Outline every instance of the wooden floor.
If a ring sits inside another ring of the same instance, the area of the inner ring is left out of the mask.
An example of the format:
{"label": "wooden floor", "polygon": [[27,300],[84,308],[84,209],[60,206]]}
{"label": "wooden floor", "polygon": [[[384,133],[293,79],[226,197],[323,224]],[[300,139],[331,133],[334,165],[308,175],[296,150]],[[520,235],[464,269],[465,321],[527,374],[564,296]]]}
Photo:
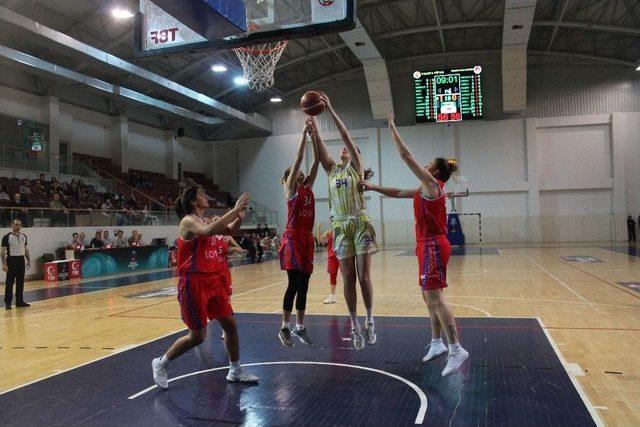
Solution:
{"label": "wooden floor", "polygon": [[[541,247],[501,247],[499,255],[468,255],[452,257],[449,267],[447,298],[459,317],[539,317],[555,342],[571,371],[584,372],[577,380],[606,424],[620,426],[640,426],[640,294],[618,285],[622,281],[640,281],[640,258],[592,246],[566,244]],[[28,383],[183,329],[175,296],[149,299],[131,299],[124,296],[175,285],[175,278],[35,302],[29,309],[0,312],[0,355],[4,371],[0,378],[0,393]],[[406,249],[384,250],[374,258],[372,273],[376,316],[421,316],[427,314],[416,283],[417,270],[416,259],[411,256],[396,256]],[[280,310],[285,279],[276,261],[233,268],[234,288],[233,306],[237,312],[276,313]],[[307,311],[311,314],[345,314],[346,308],[341,297],[336,305],[326,306],[321,303],[328,293],[328,277],[322,262],[311,280]],[[602,259],[602,263],[573,263],[560,258],[569,255],[589,255]],[[27,290],[45,287],[43,282],[27,283]]]}

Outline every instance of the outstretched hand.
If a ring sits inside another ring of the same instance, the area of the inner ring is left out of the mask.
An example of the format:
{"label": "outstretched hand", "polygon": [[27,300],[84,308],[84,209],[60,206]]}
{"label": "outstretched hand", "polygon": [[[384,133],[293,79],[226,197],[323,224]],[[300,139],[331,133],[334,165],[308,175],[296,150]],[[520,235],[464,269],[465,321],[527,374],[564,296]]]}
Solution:
{"label": "outstretched hand", "polygon": [[373,190],[373,184],[370,182],[365,180],[361,180],[358,184],[359,188],[363,191],[369,191]]}
{"label": "outstretched hand", "polygon": [[305,121],[305,131],[309,136],[313,136],[317,131],[317,122],[313,116],[309,116]]}
{"label": "outstretched hand", "polygon": [[324,92],[320,91],[315,91],[318,93],[325,104],[325,107],[329,109],[331,112],[333,109],[329,97]]}
{"label": "outstretched hand", "polygon": [[245,210],[246,209],[250,199],[250,197],[249,193],[243,193],[237,200],[234,208],[238,213]]}

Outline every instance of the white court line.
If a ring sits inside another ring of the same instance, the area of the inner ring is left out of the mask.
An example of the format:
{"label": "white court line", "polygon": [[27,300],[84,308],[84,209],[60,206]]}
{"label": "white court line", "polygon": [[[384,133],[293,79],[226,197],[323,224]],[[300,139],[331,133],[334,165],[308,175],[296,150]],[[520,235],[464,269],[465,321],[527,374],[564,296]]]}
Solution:
{"label": "white court line", "polygon": [[533,259],[529,257],[528,258],[528,259],[539,267],[540,269],[553,278],[557,281],[567,289],[569,290],[581,299],[586,303],[592,306],[593,306],[593,304],[577,292],[567,285],[564,282],[547,270],[541,265]]}
{"label": "white court line", "polygon": [[595,407],[593,406],[581,385],[574,376],[567,369],[567,363],[556,344],[553,338],[545,326],[541,318],[536,318],[540,325],[548,340],[570,379],[583,401],[594,421],[598,427],[604,427],[604,423],[597,412]]}
{"label": "white court line", "polygon": [[[274,362],[264,362],[243,364],[244,367],[267,365],[288,365],[292,364],[309,365],[319,365],[344,367],[369,371],[385,375],[403,382],[414,390],[420,399],[420,407],[414,424],[422,424],[428,407],[428,401],[425,393],[417,385],[402,377],[382,370],[356,365],[325,362],[301,361],[276,361]],[[229,369],[228,365],[223,367],[213,368],[194,372],[176,377],[168,380],[168,382],[176,381],[188,377],[210,372]],[[158,387],[157,385],[153,385],[127,398],[132,400]]]}
{"label": "white court line", "polygon": [[499,256],[502,256],[502,252],[501,249],[497,248],[496,248],[499,254]]}
{"label": "white court line", "polygon": [[494,317],[489,312],[474,306],[467,305],[461,304],[457,304],[449,302],[446,303],[449,304],[449,305],[463,307],[475,310],[485,314],[486,317]]}
{"label": "white court line", "polygon": [[95,359],[89,361],[64,370],[60,370],[53,374],[45,376],[40,378],[15,387],[1,392],[0,391],[0,395],[2,395],[35,383],[73,370],[115,355],[126,351],[136,347],[144,345],[169,336],[184,330],[184,327],[166,334],[140,343],[134,344],[129,345],[116,350],[105,356]]}

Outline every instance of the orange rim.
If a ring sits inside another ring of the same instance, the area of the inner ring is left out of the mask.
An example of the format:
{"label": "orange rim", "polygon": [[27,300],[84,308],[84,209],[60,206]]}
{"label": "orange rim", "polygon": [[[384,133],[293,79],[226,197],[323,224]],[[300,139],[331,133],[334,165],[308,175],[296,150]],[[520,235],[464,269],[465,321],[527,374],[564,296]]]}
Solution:
{"label": "orange rim", "polygon": [[240,47],[234,49],[237,51],[241,51],[248,54],[255,55],[266,55],[283,49],[287,46],[288,42],[286,39],[277,43],[273,48],[267,49],[256,49],[253,47]]}

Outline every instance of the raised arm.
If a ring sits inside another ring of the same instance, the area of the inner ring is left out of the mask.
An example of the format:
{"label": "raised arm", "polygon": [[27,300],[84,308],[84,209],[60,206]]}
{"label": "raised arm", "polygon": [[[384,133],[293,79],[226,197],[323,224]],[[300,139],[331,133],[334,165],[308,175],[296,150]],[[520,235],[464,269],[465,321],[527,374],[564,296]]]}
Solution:
{"label": "raised arm", "polygon": [[[308,174],[305,180],[305,185],[313,186],[314,183],[317,176],[319,161],[318,144],[314,142],[312,145],[313,149],[313,162]],[[317,132],[314,131],[317,127],[317,122],[315,127],[311,123],[315,122],[315,117],[309,117],[306,122],[307,126],[307,133],[311,136],[312,140],[317,137]]]}
{"label": "raised arm", "polygon": [[307,129],[305,125],[302,135],[297,151],[295,161],[285,182],[286,194],[286,199],[292,198],[295,187],[296,180],[299,173],[301,164],[304,156],[305,144],[306,141]]}
{"label": "raised arm", "polygon": [[311,124],[313,131],[312,141],[314,146],[314,151],[316,151],[320,162],[322,165],[324,170],[328,173],[331,169],[335,163],[331,157],[325,144],[320,134],[319,127],[317,121],[313,120]]}
{"label": "raised arm", "polygon": [[401,158],[423,185],[421,186],[425,191],[427,196],[436,196],[439,191],[437,180],[433,176],[427,169],[418,163],[405,143],[402,139],[396,127],[393,112],[389,112],[388,117],[388,123],[396,149],[399,153]]}
{"label": "raised arm", "polygon": [[205,235],[228,234],[229,230],[229,225],[237,219],[244,216],[244,211],[249,201],[249,193],[243,193],[238,199],[233,209],[232,209],[224,215],[209,224],[205,224],[191,216],[185,216],[180,223],[179,234],[184,240],[191,240],[194,236]]}
{"label": "raised arm", "polygon": [[237,214],[237,218],[231,222],[228,226],[228,229],[226,234],[230,235],[230,236],[238,233],[242,224],[243,221],[246,215],[246,211],[244,210],[240,210]]}
{"label": "raised arm", "polygon": [[351,156],[351,161],[354,167],[362,174],[363,172],[362,160],[357,148],[346,127],[333,108],[327,95],[323,92],[319,92],[336,125],[344,143]]}
{"label": "raised arm", "polygon": [[418,189],[401,189],[390,187],[385,187],[374,184],[364,180],[360,182],[361,187],[366,191],[375,191],[388,197],[397,198],[413,198],[417,190]]}

